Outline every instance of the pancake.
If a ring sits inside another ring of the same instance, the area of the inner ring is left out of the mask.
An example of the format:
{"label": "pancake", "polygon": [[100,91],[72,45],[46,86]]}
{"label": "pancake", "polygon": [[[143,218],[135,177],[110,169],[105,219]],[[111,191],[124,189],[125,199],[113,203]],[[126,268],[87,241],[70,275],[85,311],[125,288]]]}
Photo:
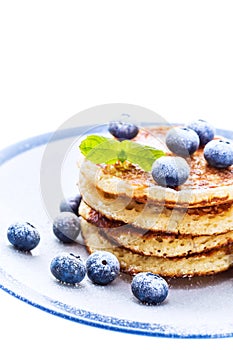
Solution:
{"label": "pancake", "polygon": [[108,239],[118,245],[128,249],[139,254],[143,254],[147,256],[170,257],[180,257],[203,252],[207,252],[213,249],[222,247],[233,243],[233,230],[224,234],[214,235],[203,235],[199,236],[183,235],[176,235],[166,234],[158,232],[148,231],[138,228],[136,228],[132,225],[128,225],[123,222],[109,219],[104,216],[99,212],[91,208],[82,201],[79,210],[80,215],[88,222],[102,229]]}
{"label": "pancake", "polygon": [[[190,167],[190,175],[187,181],[182,185],[176,188],[167,188],[157,185],[152,177],[151,172],[144,172],[141,168],[134,164],[129,164],[125,168],[118,164],[110,165],[97,165],[85,160],[81,167],[81,174],[85,173],[88,179],[92,181],[95,187],[103,193],[112,197],[117,196],[126,197],[135,200],[140,203],[146,203],[151,202],[156,205],[164,205],[169,208],[179,207],[194,208],[219,205],[223,203],[228,203],[233,201],[233,166],[223,169],[216,169],[208,165],[203,155],[203,149],[199,148],[194,154],[187,159]],[[157,128],[155,127],[141,129],[134,141],[149,145],[154,145],[165,150],[164,140],[169,127],[165,126]],[[167,153],[172,153],[166,150]]]}
{"label": "pancake", "polygon": [[115,254],[119,261],[120,262],[121,270],[129,274],[133,275],[140,272],[150,272],[158,274],[165,277],[179,277],[209,275],[218,273],[227,270],[232,266],[233,260],[233,254],[231,245],[218,249],[213,249],[207,253],[195,254],[187,257],[179,258],[167,258],[141,255],[119,246],[109,241],[104,234],[103,230],[89,223],[82,218],[81,221],[82,235],[87,249],[90,254],[98,250],[105,250]]}
{"label": "pancake", "polygon": [[185,234],[196,236],[203,235],[214,235],[233,231],[233,203],[227,203],[217,206],[213,206],[198,208],[167,208],[163,205],[158,206],[151,202],[144,203],[140,203],[135,200],[123,196],[113,197],[98,190],[93,183],[93,177],[90,176],[86,167],[82,167],[80,171],[79,184],[79,190],[85,202],[92,208],[98,211],[109,219],[114,220],[118,220],[128,224],[132,224],[136,227],[142,228],[145,230],[151,230],[157,232],[186,235]]}
{"label": "pancake", "polygon": [[[223,169],[216,169],[208,165],[203,155],[203,148],[199,148],[193,155],[186,159],[190,167],[190,175],[187,181],[179,187],[171,188],[159,186],[152,177],[151,172],[146,172],[135,164],[117,162],[111,165],[95,164],[84,158],[80,168],[78,185],[82,200],[79,210],[81,217],[82,233],[87,249],[90,253],[96,250],[107,250],[115,254],[120,262],[122,271],[132,274],[147,271],[170,277],[178,277],[215,274],[226,270],[233,265],[233,166]],[[163,127],[141,129],[135,141],[164,150],[168,155],[172,154],[166,147],[164,140],[169,127]]]}

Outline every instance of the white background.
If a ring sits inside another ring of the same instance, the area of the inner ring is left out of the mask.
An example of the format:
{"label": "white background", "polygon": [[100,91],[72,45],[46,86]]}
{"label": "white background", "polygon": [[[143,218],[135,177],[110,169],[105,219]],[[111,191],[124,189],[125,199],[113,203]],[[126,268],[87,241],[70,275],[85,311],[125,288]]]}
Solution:
{"label": "white background", "polygon": [[[210,120],[215,126],[233,130],[233,105],[232,101],[233,87],[233,52],[232,47],[233,19],[232,1],[203,0],[187,1],[178,0],[148,1],[127,0],[107,1],[100,0],[94,1],[48,0],[32,1],[0,0],[0,148],[25,138],[56,129],[69,118],[82,110],[106,103],[127,103],[139,105],[153,110],[170,122],[184,121],[200,117]],[[130,340],[130,348],[146,348],[150,346],[168,349],[178,345],[182,350],[193,343],[197,346],[217,348],[232,347],[233,339],[199,340],[160,339],[124,334],[96,329],[75,324],[44,313],[11,297],[4,292],[0,292],[0,305],[1,341],[6,344],[4,348],[39,349],[50,344],[55,348],[84,347],[108,349],[114,345],[122,347]]]}

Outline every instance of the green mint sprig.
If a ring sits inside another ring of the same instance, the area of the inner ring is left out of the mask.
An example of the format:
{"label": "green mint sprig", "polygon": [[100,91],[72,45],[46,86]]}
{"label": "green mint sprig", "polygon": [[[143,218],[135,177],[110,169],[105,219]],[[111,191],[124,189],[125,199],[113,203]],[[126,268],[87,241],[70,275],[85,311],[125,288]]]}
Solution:
{"label": "green mint sprig", "polygon": [[79,147],[81,152],[87,159],[96,164],[114,164],[118,161],[125,162],[123,161],[128,161],[131,163],[139,165],[142,169],[146,171],[150,171],[154,161],[160,157],[166,154],[161,150],[156,149],[152,147],[140,144],[133,141],[128,140],[120,141],[96,135],[89,135],[81,142]]}

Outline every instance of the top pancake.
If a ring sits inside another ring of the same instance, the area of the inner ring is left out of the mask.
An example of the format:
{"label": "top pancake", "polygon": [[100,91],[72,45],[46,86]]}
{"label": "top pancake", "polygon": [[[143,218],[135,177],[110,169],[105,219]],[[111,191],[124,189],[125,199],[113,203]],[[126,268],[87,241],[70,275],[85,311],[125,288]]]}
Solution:
{"label": "top pancake", "polygon": [[[86,160],[81,164],[81,174],[85,174],[86,177],[90,179],[97,189],[104,195],[112,198],[120,196],[130,198],[140,203],[152,202],[157,205],[162,205],[170,208],[179,207],[194,208],[217,205],[233,201],[233,166],[223,169],[217,169],[208,165],[203,155],[203,149],[199,148],[193,155],[186,159],[190,167],[190,175],[187,181],[177,188],[171,188],[159,186],[152,177],[151,172],[146,172],[133,163],[123,168],[121,164],[107,165],[103,164],[97,165]],[[164,151],[168,154],[171,154],[165,144],[165,136],[171,126],[161,126],[159,127],[152,127],[141,129],[134,141],[142,143]]]}

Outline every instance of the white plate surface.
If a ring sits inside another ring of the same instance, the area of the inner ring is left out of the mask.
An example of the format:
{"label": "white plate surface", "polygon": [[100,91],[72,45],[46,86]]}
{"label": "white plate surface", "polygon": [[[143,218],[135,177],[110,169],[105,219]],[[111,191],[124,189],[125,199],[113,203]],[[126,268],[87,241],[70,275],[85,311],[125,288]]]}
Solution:
{"label": "white plate surface", "polygon": [[[58,241],[52,231],[52,223],[54,215],[58,214],[61,197],[75,194],[78,190],[76,186],[78,171],[77,167],[79,135],[84,131],[81,127],[73,130],[64,130],[54,138],[51,134],[41,135],[11,146],[0,152],[0,204],[1,208],[0,229],[0,284],[2,289],[16,297],[34,306],[58,316],[77,322],[118,331],[152,336],[201,338],[233,336],[233,269],[215,276],[201,278],[168,280],[170,288],[169,295],[166,301],[160,306],[146,306],[139,303],[133,296],[130,289],[130,277],[123,274],[110,285],[105,287],[93,285],[87,277],[77,286],[73,287],[60,284],[52,276],[49,268],[52,258],[60,252],[73,252],[80,255],[85,259],[87,254],[80,238],[77,243],[66,245]],[[9,244],[6,233],[9,225],[17,220],[30,222],[36,226],[40,232],[41,238],[40,244],[29,255],[18,251]],[[97,128],[96,132],[103,132]],[[229,131],[227,137],[232,136]]]}

